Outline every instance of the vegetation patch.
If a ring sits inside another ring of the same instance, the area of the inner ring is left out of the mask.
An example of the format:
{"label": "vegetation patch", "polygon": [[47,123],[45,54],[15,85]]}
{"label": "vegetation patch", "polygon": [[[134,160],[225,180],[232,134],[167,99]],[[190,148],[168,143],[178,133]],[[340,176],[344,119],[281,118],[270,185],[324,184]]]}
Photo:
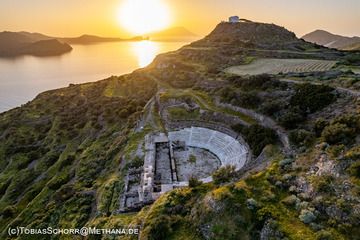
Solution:
{"label": "vegetation patch", "polygon": [[242,125],[236,125],[231,127],[233,128],[233,129],[243,135],[246,141],[249,145],[252,151],[255,156],[258,156],[267,145],[276,143],[278,139],[275,131],[271,129],[263,127],[259,125],[252,125],[249,127],[245,127]]}
{"label": "vegetation patch", "polygon": [[312,113],[322,109],[330,104],[336,100],[336,97],[333,92],[334,90],[333,88],[323,85],[302,84],[302,85],[297,86],[295,95],[292,96],[290,103],[293,107],[299,107],[303,112],[308,113]]}
{"label": "vegetation patch", "polygon": [[199,109],[192,110],[188,110],[182,107],[172,107],[168,108],[168,110],[169,113],[171,118],[174,119],[184,120],[191,119],[198,119],[200,116]]}

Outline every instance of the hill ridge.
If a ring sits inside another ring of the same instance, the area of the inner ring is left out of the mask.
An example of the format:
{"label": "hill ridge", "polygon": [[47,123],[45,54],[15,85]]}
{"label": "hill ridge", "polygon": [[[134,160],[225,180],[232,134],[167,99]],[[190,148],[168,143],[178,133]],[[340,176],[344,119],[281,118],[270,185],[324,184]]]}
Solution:
{"label": "hill ridge", "polygon": [[318,29],[305,35],[301,38],[309,42],[315,43],[326,47],[340,49],[344,49],[348,47],[357,43],[360,43],[360,37],[356,36],[351,37],[347,36],[343,36],[338,34],[334,34],[330,32],[325,30]]}

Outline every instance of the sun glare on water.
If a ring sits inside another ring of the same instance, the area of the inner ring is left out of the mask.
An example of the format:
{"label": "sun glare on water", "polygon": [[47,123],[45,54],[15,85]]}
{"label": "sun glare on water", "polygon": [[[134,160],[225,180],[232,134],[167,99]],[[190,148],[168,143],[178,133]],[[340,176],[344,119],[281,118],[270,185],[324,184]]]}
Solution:
{"label": "sun glare on water", "polygon": [[150,41],[141,41],[139,42],[133,42],[132,44],[133,50],[135,53],[138,59],[138,64],[141,68],[146,66],[151,63],[157,54],[159,50],[159,48],[158,43]]}
{"label": "sun glare on water", "polygon": [[129,31],[135,34],[144,34],[166,28],[170,23],[170,15],[169,10],[166,4],[161,0],[124,0],[124,1],[120,8],[118,16],[119,20],[119,23]]}

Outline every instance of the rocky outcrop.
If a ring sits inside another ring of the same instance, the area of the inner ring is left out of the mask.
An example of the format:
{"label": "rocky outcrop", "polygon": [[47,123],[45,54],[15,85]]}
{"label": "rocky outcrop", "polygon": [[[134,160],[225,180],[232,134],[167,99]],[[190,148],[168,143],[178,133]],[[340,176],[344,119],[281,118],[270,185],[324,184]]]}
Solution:
{"label": "rocky outcrop", "polygon": [[236,43],[245,47],[253,48],[272,49],[278,49],[289,48],[290,45],[297,44],[303,44],[305,43],[298,39],[295,34],[282,27],[273,24],[269,24],[253,22],[245,22],[233,23],[223,22],[218,24],[214,30],[200,42],[205,43],[220,43],[222,44],[227,43],[231,44]]}

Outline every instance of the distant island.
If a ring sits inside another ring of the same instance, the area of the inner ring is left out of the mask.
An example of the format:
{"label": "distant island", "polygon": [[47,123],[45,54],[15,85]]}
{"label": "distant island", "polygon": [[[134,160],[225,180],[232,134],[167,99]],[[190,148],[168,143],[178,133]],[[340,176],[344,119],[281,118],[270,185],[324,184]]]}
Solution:
{"label": "distant island", "polygon": [[196,39],[198,36],[187,29],[183,27],[175,27],[156,32],[149,33],[147,36],[150,40],[157,41],[177,41],[187,39]]}
{"label": "distant island", "polygon": [[61,55],[72,50],[72,48],[69,44],[61,42],[58,40],[38,33],[18,32],[0,32],[0,57],[10,57],[22,55],[47,56]]}
{"label": "distant island", "polygon": [[69,38],[52,37],[39,33],[31,33],[23,31],[21,32],[13,32],[5,31],[0,33],[0,57],[11,57],[23,55],[44,56],[54,56],[63,54],[72,51],[70,44],[92,44],[104,42],[131,41],[138,41],[145,40],[146,38],[139,36],[127,39],[117,38],[100,37],[93,35],[83,35],[79,37]]}
{"label": "distant island", "polygon": [[160,41],[177,41],[187,39],[194,39],[198,36],[183,27],[175,27],[162,31],[151,33],[145,36],[137,36],[130,38],[108,37],[102,37],[94,35],[89,35],[85,34],[78,37],[55,37],[49,36],[39,33],[32,33],[24,31],[20,32],[12,32],[8,31],[0,32],[0,57],[11,57],[23,55],[44,56],[54,56],[63,54],[71,51],[72,47],[69,45],[76,44],[84,45],[108,42],[135,41],[149,40]]}
{"label": "distant island", "polygon": [[303,39],[309,42],[315,43],[319,45],[331,48],[333,48],[341,50],[360,50],[360,37],[354,36],[355,37],[350,37],[338,35],[322,30],[317,30],[303,36],[302,39]]}
{"label": "distant island", "polygon": [[148,39],[146,38],[141,36],[137,36],[132,38],[123,39],[125,38],[107,37],[101,37],[93,35],[89,35],[85,34],[81,36],[73,38],[57,38],[61,41],[70,44],[81,44],[85,45],[88,44],[92,44],[106,42],[110,42],[129,41],[140,41]]}

